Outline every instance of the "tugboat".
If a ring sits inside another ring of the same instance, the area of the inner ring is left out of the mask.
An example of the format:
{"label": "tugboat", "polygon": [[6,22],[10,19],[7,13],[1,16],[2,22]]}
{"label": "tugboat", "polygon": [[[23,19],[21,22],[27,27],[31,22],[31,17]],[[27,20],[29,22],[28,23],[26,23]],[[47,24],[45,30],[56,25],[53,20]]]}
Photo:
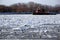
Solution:
{"label": "tugboat", "polygon": [[46,11],[42,8],[38,7],[33,13],[33,15],[49,15],[49,13],[45,12]]}

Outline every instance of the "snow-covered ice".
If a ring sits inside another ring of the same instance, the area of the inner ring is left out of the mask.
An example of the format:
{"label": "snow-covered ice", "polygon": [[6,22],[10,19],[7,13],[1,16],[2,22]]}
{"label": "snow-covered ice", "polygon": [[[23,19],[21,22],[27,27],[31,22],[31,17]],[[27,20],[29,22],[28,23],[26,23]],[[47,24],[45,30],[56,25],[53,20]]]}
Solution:
{"label": "snow-covered ice", "polygon": [[24,25],[32,25],[30,26],[34,25],[45,24],[49,24],[47,23],[52,24],[60,24],[60,19],[59,15],[0,15],[0,26],[7,26],[16,27],[20,27]]}
{"label": "snow-covered ice", "polygon": [[[57,31],[59,33],[57,30],[60,30],[59,27],[58,27],[59,25],[55,27],[55,26],[51,26],[51,25],[49,25],[49,27],[47,27],[48,25],[45,25],[45,28],[44,25],[43,26],[40,26],[41,24],[60,24],[60,18],[59,15],[0,15],[0,31],[3,35],[0,34],[1,35],[0,38],[7,38],[7,39],[13,37],[13,38],[19,38],[23,36],[27,38],[29,36],[29,38],[32,37],[32,35],[37,36],[36,38],[39,38],[41,36],[41,38],[54,38],[55,37],[56,38],[57,36],[60,35],[60,34],[59,34],[56,36]],[[14,35],[16,32],[18,35],[16,36]],[[11,35],[7,35],[7,34],[11,34]],[[12,29],[10,29],[10,26]],[[24,33],[27,33],[24,35]],[[16,30],[18,30],[17,32]],[[13,34],[11,34],[12,32]],[[37,33],[36,35],[35,33]],[[53,35],[53,33],[55,34]],[[6,34],[7,36],[5,36]],[[2,33],[5,32],[5,33]],[[47,32],[47,31],[49,31]],[[21,32],[23,32],[21,33]],[[36,32],[34,33],[34,32]],[[48,33],[48,32],[50,32]],[[1,28],[2,28],[2,29]],[[14,30],[15,30],[15,31]],[[7,33],[8,32],[8,33]],[[32,32],[32,33],[31,33]],[[7,34],[6,33],[7,33]],[[53,35],[53,36],[52,35]],[[59,37],[60,37],[60,36]]]}

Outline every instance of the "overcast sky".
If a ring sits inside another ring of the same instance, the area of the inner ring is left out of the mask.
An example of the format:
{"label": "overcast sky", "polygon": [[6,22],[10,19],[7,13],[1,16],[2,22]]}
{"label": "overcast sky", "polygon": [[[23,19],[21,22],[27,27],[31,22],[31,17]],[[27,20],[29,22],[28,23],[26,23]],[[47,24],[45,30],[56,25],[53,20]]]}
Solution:
{"label": "overcast sky", "polygon": [[36,2],[42,4],[54,6],[58,4],[60,4],[60,0],[0,0],[0,5],[7,5],[8,6],[15,3],[26,3],[31,2],[29,1]]}

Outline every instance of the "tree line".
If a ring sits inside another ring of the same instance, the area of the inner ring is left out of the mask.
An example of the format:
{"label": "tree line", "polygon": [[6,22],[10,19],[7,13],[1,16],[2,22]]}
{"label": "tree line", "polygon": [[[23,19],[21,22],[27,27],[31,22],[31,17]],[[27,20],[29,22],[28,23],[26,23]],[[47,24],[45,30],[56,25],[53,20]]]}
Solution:
{"label": "tree line", "polygon": [[17,3],[9,6],[1,5],[0,6],[0,12],[32,12],[38,8],[38,7],[42,9],[40,10],[44,9],[47,13],[48,11],[51,12],[60,12],[60,5],[57,5],[53,7],[51,6],[39,4],[39,3],[30,2],[28,3]]}

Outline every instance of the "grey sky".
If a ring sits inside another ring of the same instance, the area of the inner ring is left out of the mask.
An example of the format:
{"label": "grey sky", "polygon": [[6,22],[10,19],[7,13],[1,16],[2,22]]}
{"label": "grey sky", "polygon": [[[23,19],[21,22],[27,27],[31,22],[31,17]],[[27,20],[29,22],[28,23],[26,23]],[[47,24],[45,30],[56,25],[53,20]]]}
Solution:
{"label": "grey sky", "polygon": [[0,0],[0,5],[7,5],[8,6],[15,3],[26,3],[32,1],[32,2],[36,2],[42,4],[54,6],[58,4],[60,4],[60,0]]}

